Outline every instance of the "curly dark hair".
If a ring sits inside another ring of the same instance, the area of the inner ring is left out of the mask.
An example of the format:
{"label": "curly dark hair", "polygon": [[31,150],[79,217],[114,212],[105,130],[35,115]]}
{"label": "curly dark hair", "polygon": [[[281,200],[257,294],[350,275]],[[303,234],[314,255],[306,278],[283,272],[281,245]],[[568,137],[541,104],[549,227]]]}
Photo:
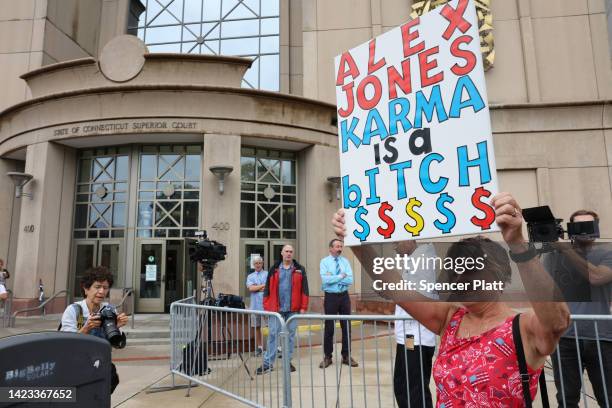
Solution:
{"label": "curly dark hair", "polygon": [[88,269],[82,277],[80,281],[80,284],[83,291],[90,288],[94,282],[102,282],[107,281],[110,287],[112,287],[114,280],[112,273],[104,266],[96,266]]}

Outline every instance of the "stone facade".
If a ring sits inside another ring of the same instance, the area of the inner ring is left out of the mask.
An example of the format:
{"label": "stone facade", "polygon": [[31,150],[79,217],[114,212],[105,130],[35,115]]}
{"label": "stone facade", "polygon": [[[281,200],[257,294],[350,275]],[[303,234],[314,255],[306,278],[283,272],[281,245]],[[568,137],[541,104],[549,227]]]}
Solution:
{"label": "stone facade", "polygon": [[[338,203],[330,194],[327,177],[338,175],[337,144],[334,101],[333,57],[409,19],[410,0],[280,0],[280,93],[240,89],[240,79],[249,62],[235,58],[145,54],[130,60],[121,47],[105,56],[108,44],[127,32],[128,22],[140,9],[136,0],[24,0],[0,4],[0,83],[4,91],[0,110],[0,216],[0,257],[6,259],[14,277],[8,281],[18,304],[36,304],[39,278],[43,281],[47,295],[70,287],[74,250],[72,239],[77,153],[84,147],[168,143],[202,143],[200,228],[209,229],[220,220],[232,221],[230,228],[210,235],[228,245],[229,255],[216,272],[215,285],[218,292],[238,292],[242,284],[238,275],[240,235],[240,146],[264,146],[296,151],[299,168],[297,255],[310,272],[312,294],[319,294],[318,260],[327,253],[327,242],[331,235],[329,220]],[[557,217],[567,218],[575,208],[592,208],[601,214],[601,238],[612,240],[612,62],[606,0],[492,0],[496,54],[495,67],[486,73],[498,170],[501,189],[513,192],[524,207],[549,204]],[[4,174],[9,171],[25,171],[35,177],[25,188],[34,198],[15,199],[12,183]],[[136,241],[127,239],[125,250],[125,287],[136,282]],[[216,181],[208,168],[214,164],[233,165],[234,171],[227,179],[224,196],[218,194]],[[165,129],[135,127],[135,123],[165,123]],[[135,73],[127,80],[117,81],[118,76],[131,70]],[[119,72],[105,75],[105,63]],[[134,226],[134,213],[128,221],[128,230]],[[23,228],[34,224],[33,233]]]}

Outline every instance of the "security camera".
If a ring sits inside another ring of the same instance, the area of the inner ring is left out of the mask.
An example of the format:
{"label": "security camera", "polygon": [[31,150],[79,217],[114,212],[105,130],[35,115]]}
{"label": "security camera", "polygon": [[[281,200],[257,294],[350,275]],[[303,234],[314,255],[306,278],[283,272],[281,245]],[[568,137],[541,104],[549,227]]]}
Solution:
{"label": "security camera", "polygon": [[15,198],[19,198],[23,196],[29,197],[32,200],[32,193],[23,193],[23,186],[27,184],[33,177],[33,175],[25,173],[17,172],[7,172],[7,176],[11,178],[15,186]]}

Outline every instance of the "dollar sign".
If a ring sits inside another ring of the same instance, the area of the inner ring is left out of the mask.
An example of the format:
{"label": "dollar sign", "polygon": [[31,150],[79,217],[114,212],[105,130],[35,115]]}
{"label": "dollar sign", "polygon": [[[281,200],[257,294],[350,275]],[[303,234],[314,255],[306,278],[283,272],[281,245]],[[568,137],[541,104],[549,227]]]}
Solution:
{"label": "dollar sign", "polygon": [[369,225],[366,220],[362,218],[364,216],[368,214],[368,212],[365,208],[359,207],[355,213],[355,221],[362,227],[361,231],[354,230],[352,234],[361,241],[365,241],[370,233],[370,229]]}
{"label": "dollar sign", "polygon": [[454,198],[450,196],[446,193],[442,193],[438,199],[436,203],[436,207],[440,214],[446,217],[446,222],[443,223],[439,220],[434,221],[434,226],[438,229],[444,234],[450,233],[452,229],[456,223],[456,218],[454,214],[450,209],[445,207],[445,204],[454,202]]}
{"label": "dollar sign", "polygon": [[489,229],[495,218],[495,213],[492,207],[485,203],[481,201],[481,197],[489,197],[492,193],[482,187],[478,187],[474,192],[471,198],[472,205],[477,209],[485,213],[483,220],[475,216],[470,219],[471,223],[477,226],[480,226],[482,230]]}
{"label": "dollar sign", "polygon": [[378,213],[379,217],[383,222],[387,224],[387,228],[378,227],[377,229],[378,233],[384,237],[385,239],[389,239],[395,230],[395,223],[393,219],[388,215],[386,213],[393,210],[393,206],[387,202],[383,202],[379,208]]}
{"label": "dollar sign", "polygon": [[419,236],[420,232],[424,227],[424,218],[412,208],[417,207],[421,207],[422,203],[418,200],[412,196],[406,206],[406,213],[417,223],[413,226],[407,223],[404,226],[405,230],[411,233],[413,237],[415,236]]}

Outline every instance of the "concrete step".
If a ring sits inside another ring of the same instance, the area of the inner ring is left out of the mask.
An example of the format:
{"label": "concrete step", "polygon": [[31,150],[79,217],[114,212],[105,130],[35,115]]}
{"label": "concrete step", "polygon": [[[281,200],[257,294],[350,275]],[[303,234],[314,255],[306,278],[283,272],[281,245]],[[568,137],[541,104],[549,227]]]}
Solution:
{"label": "concrete step", "polygon": [[170,339],[170,330],[166,329],[156,328],[148,330],[142,329],[133,329],[121,328],[125,332],[128,339],[155,339],[159,338]]}
{"label": "concrete step", "polygon": [[[170,344],[170,338],[133,338],[127,337],[127,347],[142,346],[167,345],[169,348]],[[171,349],[168,349],[168,353],[169,351]]]}

